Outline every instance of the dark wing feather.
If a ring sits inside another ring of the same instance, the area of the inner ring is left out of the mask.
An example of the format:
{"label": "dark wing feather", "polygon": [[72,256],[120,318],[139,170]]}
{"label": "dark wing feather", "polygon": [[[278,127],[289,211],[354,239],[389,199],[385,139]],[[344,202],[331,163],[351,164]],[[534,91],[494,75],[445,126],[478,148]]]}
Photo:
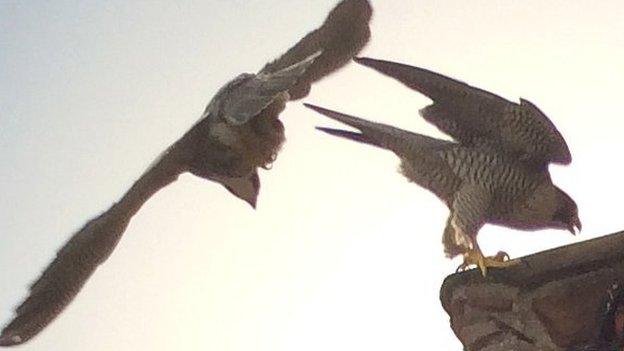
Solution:
{"label": "dark wing feather", "polygon": [[15,311],[16,316],[9,324],[5,326],[0,337],[0,346],[8,346],[20,344],[29,340],[43,329],[62,312],[65,307],[71,302],[98,266],[107,258],[116,246],[129,222],[128,218],[111,209],[103,214],[90,221],[68,241],[58,253],[53,261],[30,288],[29,295]]}
{"label": "dark wing feather", "polygon": [[319,51],[323,52],[306,71],[296,84],[288,90],[292,100],[304,98],[310,92],[311,84],[345,65],[363,48],[370,38],[369,24],[372,13],[372,8],[367,0],[343,0],[329,14],[322,26],[316,30],[308,34],[282,56],[266,65],[259,73],[269,73],[279,71],[300,61]]}
{"label": "dark wing feather", "polygon": [[114,204],[109,210],[91,220],[73,236],[58,252],[54,260],[31,286],[27,297],[16,310],[14,319],[4,327],[0,336],[0,346],[10,346],[24,343],[36,335],[55,319],[74,298],[99,265],[103,263],[110,255],[118,243],[132,217],[149,197],[163,187],[175,180],[179,172],[170,155],[165,154],[163,158],[147,171],[133,186],[118,203]]}
{"label": "dark wing feather", "polygon": [[357,129],[362,133],[357,133],[336,129],[321,127],[316,128],[320,130],[332,135],[338,136],[356,141],[370,144],[393,151],[400,156],[426,149],[433,150],[450,145],[455,143],[407,131],[385,124],[368,121],[364,119],[348,115],[334,111],[310,104],[304,103],[305,106],[321,114]]}
{"label": "dark wing feather", "polygon": [[396,79],[407,86],[431,98],[434,103],[420,111],[422,116],[441,130],[463,144],[469,146],[487,145],[501,148],[507,152],[528,162],[543,165],[549,162],[567,164],[571,162],[571,156],[567,144],[552,122],[534,105],[526,100],[521,99],[519,105],[494,94],[459,81],[422,68],[386,61],[358,57],[357,62]]}

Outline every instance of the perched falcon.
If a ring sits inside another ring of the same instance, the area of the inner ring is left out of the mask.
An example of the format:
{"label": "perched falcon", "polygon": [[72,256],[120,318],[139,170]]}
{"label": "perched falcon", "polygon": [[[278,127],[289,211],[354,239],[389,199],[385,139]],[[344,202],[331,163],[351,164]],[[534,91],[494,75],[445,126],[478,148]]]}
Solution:
{"label": "perched falcon", "polygon": [[567,164],[571,162],[571,155],[563,138],[549,119],[531,102],[521,99],[519,104],[445,76],[420,68],[392,62],[363,58],[354,61],[392,77],[432,99],[433,103],[420,111],[421,115],[456,141],[446,141],[418,134],[307,104],[306,106],[326,116],[358,129],[358,132],[318,127],[322,131],[337,136],[373,145],[393,151],[401,160],[401,172],[411,181],[433,192],[450,208],[450,214],[443,236],[443,244],[447,256],[452,257],[462,254],[465,258],[462,268],[475,263],[485,276],[488,267],[501,267],[511,264],[504,261],[505,253],[501,252],[493,257],[484,257],[475,238],[479,230],[486,222],[526,230],[549,228],[567,229],[574,234],[576,228],[581,228],[576,204],[570,196],[553,184],[548,169],[549,163]]}
{"label": "perched falcon", "polygon": [[208,105],[198,122],[176,142],[167,149],[154,163],[110,209],[91,220],[69,240],[30,289],[29,297],[16,309],[16,317],[1,331],[0,346],[9,346],[24,343],[41,331],[68,305],[98,266],[107,259],[119,241],[131,218],[154,193],[176,180],[181,173],[188,172],[202,178],[220,183],[233,194],[255,207],[260,185],[257,169],[273,162],[284,139],[284,129],[278,118],[287,101],[304,97],[308,94],[311,84],[346,64],[363,48],[370,36],[369,24],[372,10],[367,0],[343,0],[331,11],[321,27],[307,35],[281,57],[269,63],[256,74],[242,74],[221,88]]}

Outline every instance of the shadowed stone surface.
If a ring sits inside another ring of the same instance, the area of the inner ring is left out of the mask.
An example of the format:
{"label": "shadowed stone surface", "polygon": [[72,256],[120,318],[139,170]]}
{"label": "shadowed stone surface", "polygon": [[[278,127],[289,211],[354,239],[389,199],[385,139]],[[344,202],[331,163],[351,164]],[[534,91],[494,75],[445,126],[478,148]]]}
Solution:
{"label": "shadowed stone surface", "polygon": [[612,331],[618,322],[607,322],[607,316],[614,307],[614,293],[624,282],[624,232],[610,235],[520,258],[518,265],[503,269],[491,269],[485,278],[476,270],[449,275],[443,283],[440,294],[442,305],[450,317],[451,328],[468,351],[519,351],[624,350],[614,345],[615,341],[603,339],[614,337],[619,331]]}

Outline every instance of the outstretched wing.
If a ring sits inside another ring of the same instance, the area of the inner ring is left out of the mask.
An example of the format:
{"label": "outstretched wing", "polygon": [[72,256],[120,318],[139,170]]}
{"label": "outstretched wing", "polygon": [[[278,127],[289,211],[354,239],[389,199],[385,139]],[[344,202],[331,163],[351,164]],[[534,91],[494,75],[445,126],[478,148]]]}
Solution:
{"label": "outstretched wing", "polygon": [[359,57],[356,62],[374,69],[399,81],[409,87],[420,92],[433,100],[433,104],[421,110],[421,115],[428,121],[464,145],[473,146],[485,145],[503,148],[507,152],[525,161],[539,165],[550,163],[570,164],[571,160],[570,152],[563,137],[546,115],[528,100],[520,99],[520,104],[514,103],[494,94],[459,81],[425,69],[393,62]]}
{"label": "outstretched wing", "polygon": [[316,127],[320,130],[332,135],[344,137],[356,141],[366,143],[393,151],[400,156],[423,149],[432,150],[436,150],[442,147],[453,144],[452,142],[434,138],[400,129],[389,125],[369,121],[358,117],[352,116],[310,104],[304,103],[305,106],[321,114],[357,129],[362,133],[358,133],[323,127]]}
{"label": "outstretched wing", "polygon": [[348,63],[364,46],[370,37],[369,23],[372,10],[367,0],[342,0],[329,14],[321,27],[308,34],[283,55],[274,61],[269,63],[256,74],[242,74],[220,90],[208,106],[202,118],[213,112],[222,117],[231,124],[240,125],[245,123],[280,97],[283,101],[300,99],[308,94],[313,83]]}
{"label": "outstretched wing", "polygon": [[241,75],[223,88],[215,97],[207,109],[218,109],[218,114],[222,116],[230,123],[236,125],[244,124],[274,101],[287,92],[283,99],[288,100],[300,99],[308,94],[312,83],[320,79],[346,64],[363,48],[370,36],[370,31],[368,26],[372,11],[367,0],[344,0],[333,9],[321,27],[308,34],[282,56],[268,64],[256,75]]}
{"label": "outstretched wing", "polygon": [[370,38],[369,24],[372,13],[372,8],[367,0],[343,0],[331,11],[321,27],[309,33],[283,55],[279,58],[267,64],[260,72],[265,74],[279,71],[302,60],[316,52],[323,52],[299,79],[297,83],[288,90],[292,100],[304,98],[310,92],[311,84],[345,65],[363,48]]}
{"label": "outstretched wing", "polygon": [[0,337],[0,346],[9,346],[24,343],[33,337],[49,324],[73,299],[99,265],[106,260],[117,244],[129,222],[130,217],[119,213],[114,208],[91,220],[68,241],[58,252],[52,263],[46,268],[37,281],[32,284],[28,296],[16,310],[16,315],[10,323],[5,326]]}
{"label": "outstretched wing", "polygon": [[0,336],[0,346],[10,346],[24,343],[36,335],[55,319],[74,298],[99,265],[103,263],[110,255],[118,243],[132,217],[149,197],[163,187],[177,179],[178,171],[171,158],[165,157],[145,173],[122,198],[107,211],[91,220],[73,236],[58,252],[54,260],[31,286],[28,296],[15,311],[16,315],[12,321],[4,327]]}
{"label": "outstretched wing", "polygon": [[348,125],[359,130],[359,133],[337,129],[321,127],[316,128],[331,135],[332,135],[376,146],[393,151],[401,160],[401,172],[410,180],[431,191],[449,205],[455,191],[459,185],[460,181],[446,162],[441,156],[441,151],[457,145],[455,143],[414,133],[380,123],[376,123],[309,104],[303,104],[307,107],[330,118]]}

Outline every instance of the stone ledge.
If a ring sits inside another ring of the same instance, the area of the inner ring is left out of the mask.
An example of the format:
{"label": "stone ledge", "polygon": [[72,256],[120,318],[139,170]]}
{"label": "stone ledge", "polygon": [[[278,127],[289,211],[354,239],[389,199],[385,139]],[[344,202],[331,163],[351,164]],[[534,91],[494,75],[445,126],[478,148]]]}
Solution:
{"label": "stone ledge", "polygon": [[553,350],[619,350],[610,346],[603,348],[594,345],[613,344],[615,340],[605,340],[605,317],[613,308],[614,293],[624,282],[624,231],[591,240],[542,252],[521,258],[520,264],[504,269],[491,269],[485,278],[476,270],[449,275],[442,285],[440,296],[443,307],[450,317],[452,329],[468,351]]}

